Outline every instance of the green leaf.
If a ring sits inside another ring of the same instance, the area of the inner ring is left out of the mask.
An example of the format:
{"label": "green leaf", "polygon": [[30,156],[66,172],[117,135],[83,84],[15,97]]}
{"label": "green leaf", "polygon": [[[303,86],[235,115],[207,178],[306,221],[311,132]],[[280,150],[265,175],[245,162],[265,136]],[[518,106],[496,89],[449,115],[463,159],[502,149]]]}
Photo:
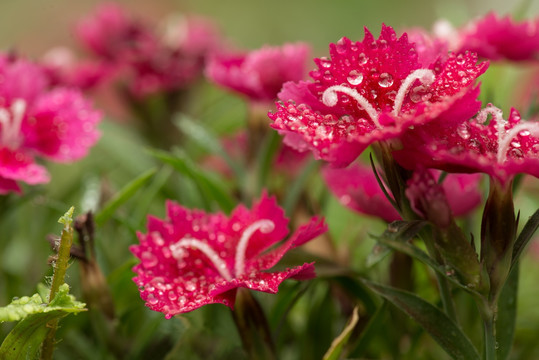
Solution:
{"label": "green leaf", "polygon": [[362,280],[366,285],[412,318],[423,327],[440,346],[454,359],[473,360],[480,360],[480,357],[476,349],[468,338],[453,321],[438,308],[412,293],[398,289],[389,287],[365,280]]}
{"label": "green leaf", "polygon": [[[26,296],[13,300],[11,303],[4,307],[0,307],[0,322],[13,321],[19,321],[31,315],[55,311],[62,311],[67,313],[72,312],[79,312],[84,310],[85,304],[77,301],[73,296],[69,294],[69,287],[66,283],[60,286],[60,287],[58,292],[53,300],[48,305],[42,297],[46,293],[42,291],[30,297]],[[49,297],[47,293],[45,297]]]}
{"label": "green leaf", "polygon": [[513,266],[519,259],[523,251],[535,232],[539,227],[539,208],[529,219],[522,230],[517,239],[514,245],[512,257],[512,262],[511,266]]}
{"label": "green leaf", "polygon": [[66,284],[62,284],[54,299],[48,304],[43,302],[42,295],[36,294],[31,297],[26,296],[13,301],[5,307],[0,308],[0,322],[21,320],[6,337],[0,347],[0,359],[23,360],[35,358],[49,330],[45,325],[51,321],[59,319],[71,313],[77,313],[85,310],[85,304],[77,301],[73,296],[69,294],[69,286]]}
{"label": "green leaf", "polygon": [[184,152],[180,151],[174,155],[164,151],[156,150],[150,150],[151,154],[162,161],[172,166],[178,171],[184,175],[189,177],[194,180],[200,191],[208,201],[215,201],[220,207],[224,211],[228,213],[232,210],[235,205],[235,201],[222,184],[213,174],[206,173],[196,166],[188,156]]}
{"label": "green leaf", "polygon": [[152,169],[145,172],[127,184],[108,201],[100,212],[96,214],[95,221],[97,225],[103,225],[114,213],[116,209],[128,200],[142,187],[148,182],[155,173],[157,169]]}
{"label": "green leaf", "polygon": [[517,298],[519,274],[519,267],[517,263],[512,269],[503,288],[498,301],[498,308],[496,324],[497,360],[505,360],[509,358],[511,352],[514,336],[517,311]]}
{"label": "green leaf", "polygon": [[300,173],[288,188],[289,189],[283,202],[283,207],[286,213],[290,215],[293,211],[296,204],[299,199],[307,181],[313,173],[317,170],[319,166],[319,162],[315,160],[312,160],[306,164]]}
{"label": "green leaf", "polygon": [[346,327],[338,337],[334,339],[330,347],[322,359],[326,360],[338,360],[342,352],[344,346],[347,344],[352,332],[357,324],[359,319],[357,305],[353,311],[351,318],[350,318]]}
{"label": "green leaf", "polygon": [[387,315],[386,311],[388,302],[387,301],[383,301],[382,305],[378,308],[370,320],[366,327],[362,332],[360,337],[357,341],[355,348],[350,354],[355,358],[360,358],[366,352],[368,347],[372,340],[378,333],[384,324],[383,317]]}
{"label": "green leaf", "polygon": [[175,121],[175,123],[181,131],[194,141],[198,145],[207,151],[214,154],[221,156],[234,173],[237,179],[243,182],[246,178],[245,170],[235,161],[230,157],[221,144],[218,138],[198,123],[192,120],[182,113]]}
{"label": "green leaf", "polygon": [[256,194],[260,193],[265,186],[267,182],[268,176],[270,174],[274,158],[280,144],[280,135],[276,131],[272,131],[267,134],[261,147],[257,154],[256,163],[258,165],[257,170],[257,185]]}

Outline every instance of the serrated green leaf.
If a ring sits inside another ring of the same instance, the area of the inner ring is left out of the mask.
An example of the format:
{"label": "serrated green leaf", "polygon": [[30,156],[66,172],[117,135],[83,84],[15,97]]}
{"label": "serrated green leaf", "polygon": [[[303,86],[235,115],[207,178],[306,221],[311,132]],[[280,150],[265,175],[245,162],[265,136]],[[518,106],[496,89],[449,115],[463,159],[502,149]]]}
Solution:
{"label": "serrated green leaf", "polygon": [[529,219],[522,230],[517,239],[514,245],[512,257],[512,262],[511,266],[513,266],[519,259],[523,251],[535,232],[539,227],[539,208]]}
{"label": "serrated green leaf", "polygon": [[322,359],[326,360],[338,360],[342,352],[343,348],[347,343],[359,319],[358,313],[358,309],[359,308],[355,307],[346,327],[338,337],[334,339],[330,347]]}
{"label": "serrated green leaf", "polygon": [[217,203],[224,212],[230,212],[235,205],[235,201],[222,184],[222,182],[218,181],[212,174],[206,173],[197,167],[185,153],[180,151],[174,154],[158,150],[151,150],[150,153],[160,160],[172,166],[178,171],[184,175],[193,179],[201,192],[208,201],[213,201]]}
{"label": "serrated green leaf", "polygon": [[453,359],[472,360],[480,360],[479,354],[469,339],[451,319],[438,308],[414,294],[409,292],[364,280],[363,281],[366,285],[412,318],[426,330],[431,336]]}
{"label": "serrated green leaf", "polygon": [[60,287],[58,292],[53,300],[48,304],[44,302],[42,297],[44,294],[47,298],[49,294],[46,294],[42,291],[30,297],[26,296],[13,300],[11,303],[4,307],[0,307],[0,322],[13,321],[18,321],[32,315],[54,311],[59,311],[67,313],[84,311],[85,304],[77,301],[73,296],[69,294],[69,287],[66,283],[60,286]]}
{"label": "serrated green leaf", "polygon": [[101,211],[96,214],[95,219],[96,224],[101,225],[105,223],[113,214],[115,210],[129,199],[142,187],[148,182],[155,173],[157,169],[152,169],[145,172],[130,182],[125,186],[110,199],[105,205]]}

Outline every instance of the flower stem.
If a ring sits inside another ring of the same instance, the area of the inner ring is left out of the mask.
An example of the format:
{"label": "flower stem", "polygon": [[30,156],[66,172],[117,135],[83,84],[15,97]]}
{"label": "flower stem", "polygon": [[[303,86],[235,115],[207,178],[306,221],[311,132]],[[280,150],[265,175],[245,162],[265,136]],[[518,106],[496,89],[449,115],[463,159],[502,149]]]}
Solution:
{"label": "flower stem", "polygon": [[277,359],[276,352],[267,320],[265,315],[260,305],[247,289],[239,288],[237,294],[235,308],[232,312],[232,315],[243,343],[243,346],[247,354],[249,359],[262,360],[273,360]]}
{"label": "flower stem", "polygon": [[483,319],[484,337],[484,360],[496,360],[497,356],[496,342],[495,325],[495,314],[489,305],[484,303],[481,310],[481,315]]}
{"label": "flower stem", "polygon": [[[61,235],[60,244],[58,248],[58,256],[54,268],[52,282],[49,297],[49,303],[53,300],[64,281],[69,259],[70,259],[70,251],[73,241],[73,236],[72,217],[74,209],[72,206],[59,220],[59,222],[65,225]],[[55,333],[58,326],[58,319],[49,321],[46,326],[49,330],[42,345],[41,360],[52,360],[55,342]]]}

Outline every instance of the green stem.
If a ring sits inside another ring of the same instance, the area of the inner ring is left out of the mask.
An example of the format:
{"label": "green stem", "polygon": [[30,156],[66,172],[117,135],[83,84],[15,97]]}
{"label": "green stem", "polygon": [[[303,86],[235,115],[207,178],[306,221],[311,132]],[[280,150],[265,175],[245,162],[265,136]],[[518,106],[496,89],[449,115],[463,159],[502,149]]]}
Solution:
{"label": "green stem", "polygon": [[486,315],[483,320],[484,330],[484,342],[485,346],[484,353],[484,360],[496,360],[497,356],[496,345],[495,326],[494,315]]}
{"label": "green stem", "polygon": [[276,352],[267,320],[261,306],[247,289],[240,288],[237,293],[235,308],[232,312],[233,318],[239,333],[242,340],[243,346],[247,354],[249,359],[260,360],[277,360]]}
{"label": "green stem", "polygon": [[[49,303],[54,299],[60,287],[65,281],[65,276],[70,256],[70,251],[73,240],[73,236],[72,217],[74,209],[72,206],[65,215],[59,219],[60,223],[64,224],[58,250],[58,256],[54,267],[53,276],[49,297]],[[49,330],[45,339],[42,345],[41,360],[52,360],[55,342],[55,335],[58,324],[58,319],[56,319],[51,321],[46,325]]]}

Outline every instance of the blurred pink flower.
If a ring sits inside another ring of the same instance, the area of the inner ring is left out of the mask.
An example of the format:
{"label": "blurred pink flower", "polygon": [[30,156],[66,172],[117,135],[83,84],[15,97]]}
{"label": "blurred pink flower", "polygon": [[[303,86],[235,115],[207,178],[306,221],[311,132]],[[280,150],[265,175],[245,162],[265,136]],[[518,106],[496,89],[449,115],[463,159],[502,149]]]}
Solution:
{"label": "blurred pink flower", "polygon": [[3,80],[0,84],[0,193],[4,194],[11,191],[21,192],[17,182],[21,181],[32,185],[50,181],[46,168],[35,163],[34,156],[40,156],[59,162],[64,162],[76,160],[86,155],[89,149],[100,137],[95,125],[100,121],[101,116],[77,90],[58,87],[50,89],[44,69],[26,60],[0,55],[0,76]]}
{"label": "blurred pink flower", "polygon": [[201,76],[207,55],[219,45],[219,39],[218,32],[210,21],[197,17],[172,17],[163,25],[163,33],[157,32],[154,27],[129,15],[122,7],[114,3],[107,3],[100,6],[94,14],[82,20],[77,27],[76,32],[83,45],[110,69],[114,69],[117,77],[124,80],[132,94],[141,97],[161,91],[173,91],[182,89]]}
{"label": "blurred pink flower", "polygon": [[[539,178],[539,121],[522,121],[519,112],[512,108],[508,121],[504,119],[501,110],[490,104],[478,113],[476,117],[460,124],[451,124],[450,120],[442,117],[435,121],[417,128],[409,132],[402,137],[404,148],[393,153],[396,159],[402,166],[412,169],[418,166],[433,167],[450,172],[483,172],[503,183],[509,181],[518,173],[527,173]],[[487,122],[489,115],[491,119]]]}
{"label": "blurred pink flower", "polygon": [[260,49],[245,53],[228,53],[214,55],[210,60],[206,68],[206,76],[215,83],[244,95],[254,102],[272,102],[277,99],[277,95],[285,82],[302,80],[306,74],[306,62],[310,52],[309,45],[302,43],[286,44],[280,47],[265,46]]}
{"label": "blurred pink flower", "polygon": [[479,57],[496,61],[500,60],[521,61],[539,61],[539,16],[531,20],[518,22],[508,15],[501,17],[492,11],[484,16],[473,20],[461,28],[455,28],[447,21],[441,20],[436,23],[431,34],[421,29],[413,29],[407,32],[410,36],[410,40],[416,43],[420,56],[432,57],[438,49],[442,48],[459,53],[467,51],[475,52]]}
{"label": "blurred pink flower", "polygon": [[[339,200],[342,205],[360,213],[377,217],[389,222],[402,219],[400,215],[387,199],[379,185],[370,167],[356,162],[345,168],[333,168],[327,165],[322,172],[323,178],[331,191]],[[447,174],[441,186],[453,215],[458,216],[464,215],[475,209],[481,203],[481,192],[479,188],[481,174]],[[439,176],[439,171],[429,170],[429,176],[433,178]]]}
{"label": "blurred pink flower", "polygon": [[278,103],[276,112],[268,114],[273,121],[272,127],[285,137],[284,142],[299,150],[312,150],[316,158],[327,160],[337,166],[346,166],[356,158],[370,143],[399,137],[409,127],[426,123],[448,111],[461,115],[461,121],[473,115],[481,105],[475,100],[478,90],[473,88],[477,77],[487,69],[487,63],[478,64],[475,54],[450,54],[432,63],[420,63],[414,43],[409,43],[406,33],[398,39],[391,27],[383,25],[380,37],[376,40],[366,28],[363,42],[353,42],[345,38],[330,46],[331,59],[324,58],[314,59],[319,68],[311,72],[312,82],[301,82],[285,85],[279,97],[285,103]]}
{"label": "blurred pink flower", "polygon": [[513,61],[519,61],[532,60],[539,61],[539,16],[532,20],[517,22],[513,20],[511,16],[507,15],[503,17],[499,17],[495,12],[490,13],[469,23],[458,32],[458,47],[454,50],[459,51],[467,50],[475,52],[481,57],[493,60],[500,60],[505,59]]}
{"label": "blurred pink flower", "polygon": [[314,276],[314,268],[312,264],[305,264],[292,269],[274,272],[264,272],[276,264],[287,251],[301,245],[328,230],[322,219],[312,218],[308,224],[301,227],[286,241],[279,246],[273,247],[288,234],[288,221],[274,199],[263,194],[260,200],[249,210],[240,204],[229,217],[221,213],[210,214],[197,210],[189,210],[171,201],[167,202],[167,219],[148,218],[148,234],[138,234],[140,244],[131,246],[130,250],[141,262],[133,268],[137,275],[134,280],[140,289],[141,297],[152,310],[163,312],[168,319],[179,313],[188,312],[210,303],[222,303],[233,309],[237,288],[242,287],[263,292],[276,293],[281,282],[288,278],[307,279]]}

